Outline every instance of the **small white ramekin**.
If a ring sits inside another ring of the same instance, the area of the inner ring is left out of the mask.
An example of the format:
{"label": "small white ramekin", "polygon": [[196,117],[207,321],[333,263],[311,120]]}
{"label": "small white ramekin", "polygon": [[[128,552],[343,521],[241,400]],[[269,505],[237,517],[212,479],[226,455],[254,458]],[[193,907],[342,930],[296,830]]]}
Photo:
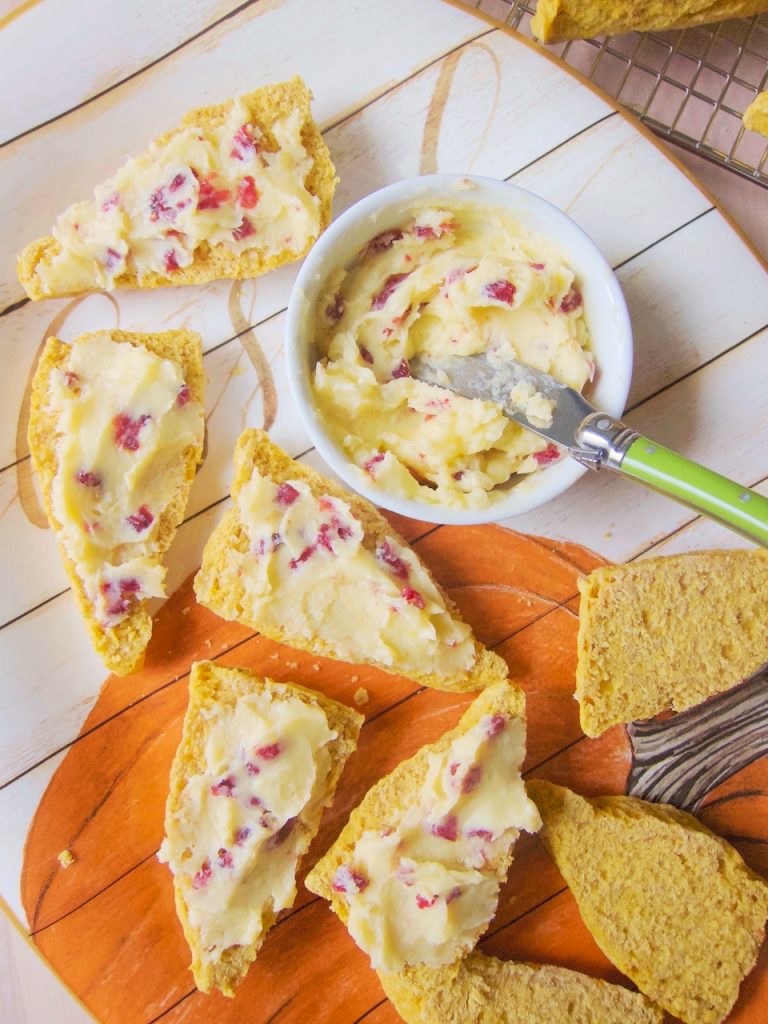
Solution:
{"label": "small white ramekin", "polygon": [[288,378],[295,402],[311,440],[330,467],[350,487],[378,505],[411,518],[437,523],[465,525],[499,521],[531,510],[562,493],[582,476],[586,469],[567,457],[520,480],[484,509],[457,509],[398,497],[365,482],[363,476],[328,430],[312,389],[312,375],[318,358],[313,338],[314,306],[330,273],[347,264],[370,238],[407,221],[415,206],[468,205],[496,206],[522,225],[554,244],[574,273],[583,298],[585,317],[597,370],[594,383],[587,386],[585,396],[599,409],[620,417],[629,391],[632,369],[632,332],[626,304],[615,274],[589,237],[564,213],[540,197],[518,187],[493,179],[462,175],[438,174],[405,180],[379,190],[356,203],[331,224],[310,251],[296,279],[288,304],[285,342]]}

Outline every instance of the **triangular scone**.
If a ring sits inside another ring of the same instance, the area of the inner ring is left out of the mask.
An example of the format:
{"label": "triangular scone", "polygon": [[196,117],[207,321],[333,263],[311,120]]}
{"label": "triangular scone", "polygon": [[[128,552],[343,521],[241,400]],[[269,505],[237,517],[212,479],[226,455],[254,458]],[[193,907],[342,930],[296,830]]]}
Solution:
{"label": "triangular scone", "polygon": [[763,938],[768,909],[768,884],[746,866],[737,851],[691,816],[672,807],[615,795],[586,800],[570,790],[537,779],[527,784],[544,822],[540,835],[576,899],[582,918],[604,953],[651,1000],[688,1024],[717,1024],[725,1018],[737,998],[741,981],[755,964]]}
{"label": "triangular scone", "polygon": [[385,992],[406,1024],[537,1024],[661,1024],[664,1014],[641,994],[561,967],[501,961],[474,951],[459,963],[439,968],[411,967],[398,974],[379,974]]}
{"label": "triangular scone", "polygon": [[612,725],[647,718],[667,709],[684,710],[738,684],[768,660],[768,552],[755,549],[693,552],[598,569],[579,581],[580,599],[576,697],[579,702],[581,727],[588,736],[596,736]]}
{"label": "triangular scone", "polygon": [[438,689],[472,691],[507,677],[507,666],[500,657],[485,649],[461,620],[458,611],[413,552],[369,502],[288,457],[263,432],[249,429],[240,436],[234,452],[233,506],[209,538],[194,586],[198,600],[223,618],[240,622],[276,640],[321,655],[358,663],[368,663]]}
{"label": "triangular scone", "polygon": [[768,137],[768,91],[763,91],[755,97],[745,110],[742,119],[746,129],[758,132]]}
{"label": "triangular scone", "polygon": [[188,113],[177,128],[156,140],[144,153],[123,165],[111,179],[96,187],[93,199],[71,205],[59,218],[51,235],[30,243],[18,257],[18,277],[30,298],[37,299],[99,289],[195,284],[222,278],[250,278],[304,255],[329,222],[336,179],[330,155],[310,112],[310,92],[299,77],[264,87],[242,97]]}
{"label": "triangular scone", "polygon": [[64,565],[96,650],[109,670],[124,676],[141,666],[152,628],[145,598],[164,595],[162,557],[171,543],[183,516],[196,468],[202,456],[204,384],[201,339],[195,332],[178,330],[155,334],[142,334],[113,330],[81,335],[69,346],[53,336],[47,340],[33,379],[28,436],[32,462],[40,484],[50,525],[56,534]]}
{"label": "triangular scone", "polygon": [[468,708],[457,726],[407,760],[373,786],[350,817],[339,838],[306,878],[306,887],[327,899],[375,968],[391,974],[409,964],[444,965],[460,959],[472,949],[496,912],[499,891],[512,859],[512,849],[521,829],[534,833],[541,823],[535,806],[527,796],[520,772],[525,752],[524,694],[513,683],[501,682],[486,689]]}
{"label": "triangular scone", "polygon": [[200,662],[192,665],[189,700],[182,739],[173,762],[165,823],[166,837],[159,855],[173,871],[176,906],[192,956],[191,968],[198,988],[206,992],[215,987],[232,997],[280,911],[294,904],[297,865],[318,831],[324,807],[330,805],[345,762],[355,749],[363,718],[356,711],[302,686],[272,682],[246,670]]}

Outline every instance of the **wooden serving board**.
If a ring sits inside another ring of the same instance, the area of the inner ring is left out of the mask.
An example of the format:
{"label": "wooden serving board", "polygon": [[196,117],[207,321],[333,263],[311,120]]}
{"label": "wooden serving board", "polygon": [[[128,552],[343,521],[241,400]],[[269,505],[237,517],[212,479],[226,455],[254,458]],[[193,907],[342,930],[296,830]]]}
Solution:
{"label": "wooden serving board", "polygon": [[[298,655],[197,607],[189,584],[204,542],[227,503],[232,445],[244,426],[266,426],[285,450],[321,468],[288,397],[282,358],[284,309],[296,268],[284,268],[254,281],[26,304],[13,271],[14,256],[29,239],[46,233],[58,212],[191,109],[300,72],[315,92],[314,110],[339,171],[336,213],[375,188],[416,173],[457,170],[509,179],[557,203],[588,231],[617,270],[634,321],[636,362],[628,419],[637,428],[766,493],[768,489],[768,410],[766,406],[767,269],[709,198],[630,120],[570,72],[512,34],[440,0],[189,2],[135,0],[129,18],[114,4],[98,14],[46,0],[0,22],[0,58],[24,99],[4,121],[3,217],[0,253],[0,329],[5,359],[0,386],[0,545],[5,555],[0,620],[0,892],[49,963],[100,1020],[116,1024],[189,1021],[379,1022],[396,1020],[364,958],[326,906],[301,889],[296,906],[279,922],[234,1001],[193,992],[186,948],[173,911],[170,873],[157,862],[168,769],[180,733],[190,661],[208,657],[302,682],[348,702],[361,684],[371,692],[362,739],[304,869],[324,851],[368,786],[416,748],[454,724],[469,698],[418,689],[407,680]],[[529,696],[528,771],[590,793],[630,791],[653,796],[660,777],[679,805],[693,807],[710,826],[731,838],[751,864],[768,875],[768,812],[765,779],[764,679],[755,679],[719,705],[713,726],[692,715],[587,740],[579,732],[573,692],[578,573],[614,559],[743,542],[670,501],[615,478],[587,477],[556,501],[503,527],[452,528],[397,521],[484,640],[504,655]],[[197,329],[204,337],[209,447],[169,560],[169,601],[159,605],[146,668],[130,678],[106,680],[78,618],[30,474],[26,426],[29,379],[44,337],[119,325],[126,330]],[[562,964],[619,980],[585,931],[568,892],[536,839],[523,839],[484,950]],[[768,966],[764,959],[746,983],[732,1020],[757,1024],[768,1016]],[[721,768],[701,791],[690,771],[693,752]],[[56,857],[65,848],[77,859],[66,871]],[[24,55],[39,52],[44,81]]]}

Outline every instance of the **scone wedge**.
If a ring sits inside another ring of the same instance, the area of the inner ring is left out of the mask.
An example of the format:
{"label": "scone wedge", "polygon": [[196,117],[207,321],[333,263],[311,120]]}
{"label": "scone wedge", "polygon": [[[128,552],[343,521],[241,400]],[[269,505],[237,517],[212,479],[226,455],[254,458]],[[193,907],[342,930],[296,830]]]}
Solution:
{"label": "scone wedge", "polygon": [[330,804],[346,761],[355,749],[363,718],[356,711],[302,686],[266,680],[247,670],[201,662],[193,664],[182,739],[172,765],[165,824],[166,836],[159,857],[172,867],[177,912],[192,954],[191,968],[197,987],[205,993],[216,987],[230,997],[244,976],[280,911],[292,905],[296,894],[295,878],[298,865],[318,830],[324,808]]}
{"label": "scone wedge", "polygon": [[298,76],[288,81],[263,87],[241,97],[187,113],[178,127],[157,139],[145,152],[122,166],[112,178],[96,187],[93,199],[74,204],[59,217],[51,235],[30,243],[18,257],[18,278],[32,300],[100,289],[198,284],[221,278],[250,278],[303,256],[329,222],[336,177],[329,153],[310,112],[310,91]]}
{"label": "scone wedge", "polygon": [[734,686],[759,669],[768,659],[768,552],[760,550],[713,550],[642,560],[631,564],[601,568],[579,580],[580,600],[576,691],[582,728],[588,736],[597,736],[614,724],[648,718],[667,709],[682,711]]}
{"label": "scone wedge", "polygon": [[178,330],[149,335],[113,330],[80,335],[70,346],[52,336],[46,342],[33,379],[28,437],[33,468],[38,478],[49,522],[56,535],[65,569],[95,647],[108,669],[122,676],[141,667],[152,626],[145,598],[164,594],[162,559],[183,517],[192,481],[202,454],[204,431],[204,380],[201,339],[195,332]]}
{"label": "scone wedge", "polygon": [[486,689],[468,708],[456,727],[403,762],[370,789],[333,845],[306,878],[306,887],[327,899],[376,970],[389,974],[420,963],[434,968],[455,962],[470,952],[496,912],[499,890],[511,863],[513,846],[522,828],[533,833],[540,825],[539,815],[527,795],[519,772],[525,753],[524,694],[514,684],[504,681]]}
{"label": "scone wedge", "polygon": [[485,649],[461,620],[457,609],[415,554],[369,502],[290,458],[262,432],[250,429],[241,434],[234,452],[233,504],[207,542],[194,586],[198,601],[227,620],[236,620],[275,640],[317,654],[355,663],[367,663],[442,690],[471,691],[507,677],[507,667],[502,658]]}
{"label": "scone wedge", "polygon": [[758,94],[748,106],[744,112],[742,119],[745,127],[749,130],[759,132],[768,138],[768,91],[763,91]]}
{"label": "scone wedge", "polygon": [[459,963],[439,968],[411,967],[398,974],[379,974],[386,994],[406,1024],[557,1024],[661,1024],[664,1014],[642,995],[617,985],[589,977],[579,972],[555,966],[501,961],[474,951]]}
{"label": "scone wedge", "polygon": [[734,1006],[742,980],[755,964],[763,938],[768,909],[768,884],[747,867],[736,850],[690,815],[672,807],[617,795],[586,799],[565,788],[536,779],[527,785],[544,821],[540,835],[576,899],[582,918],[603,952],[651,1000],[688,1024],[719,1024]]}

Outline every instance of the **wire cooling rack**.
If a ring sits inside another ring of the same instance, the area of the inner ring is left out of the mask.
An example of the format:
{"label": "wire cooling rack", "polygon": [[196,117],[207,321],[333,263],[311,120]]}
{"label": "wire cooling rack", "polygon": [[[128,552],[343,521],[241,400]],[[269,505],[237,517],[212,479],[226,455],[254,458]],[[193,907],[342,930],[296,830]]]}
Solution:
{"label": "wire cooling rack", "polygon": [[[632,33],[553,45],[546,47],[632,111],[659,136],[768,188],[768,143],[763,135],[745,130],[740,117],[758,92],[768,89],[768,13],[748,19],[732,20],[709,26],[650,33]],[[461,0],[466,6],[475,8],[530,37],[530,21],[535,9],[535,0]]]}

